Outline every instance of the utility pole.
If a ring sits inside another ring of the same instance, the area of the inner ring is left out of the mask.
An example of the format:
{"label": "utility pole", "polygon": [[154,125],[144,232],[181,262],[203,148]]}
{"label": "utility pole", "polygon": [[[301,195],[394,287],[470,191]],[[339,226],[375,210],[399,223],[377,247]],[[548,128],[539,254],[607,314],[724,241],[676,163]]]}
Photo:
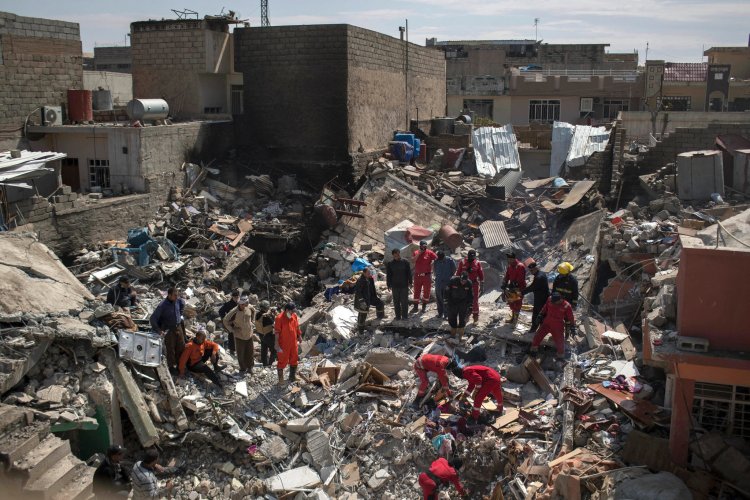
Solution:
{"label": "utility pole", "polygon": [[539,25],[540,18],[536,17],[538,18],[534,18],[535,34],[535,42],[538,41],[538,23]]}
{"label": "utility pole", "polygon": [[261,25],[262,27],[266,27],[270,26],[270,23],[268,15],[268,0],[260,0],[261,6]]}

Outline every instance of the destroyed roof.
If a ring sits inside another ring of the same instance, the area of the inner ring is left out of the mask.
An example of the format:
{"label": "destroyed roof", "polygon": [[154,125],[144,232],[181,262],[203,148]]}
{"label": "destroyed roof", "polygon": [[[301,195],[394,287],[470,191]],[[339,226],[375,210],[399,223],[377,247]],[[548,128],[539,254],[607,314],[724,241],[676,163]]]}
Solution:
{"label": "destroyed roof", "polygon": [[[710,226],[698,232],[695,237],[681,235],[680,238],[683,247],[692,248],[720,249],[725,250],[730,249],[736,251],[750,252],[750,208],[743,212],[727,219]],[[717,231],[719,236],[718,246],[717,244]]]}
{"label": "destroyed roof", "polygon": [[708,64],[706,63],[666,63],[665,66],[664,77],[664,81],[679,82],[704,82],[706,79]]}
{"label": "destroyed roof", "polygon": [[21,181],[38,178],[55,171],[54,169],[46,167],[47,163],[53,161],[62,159],[67,157],[67,154],[54,152],[37,152],[22,150],[18,158],[13,157],[11,151],[0,152],[0,184],[12,185],[16,187],[23,187],[31,190],[30,185]]}

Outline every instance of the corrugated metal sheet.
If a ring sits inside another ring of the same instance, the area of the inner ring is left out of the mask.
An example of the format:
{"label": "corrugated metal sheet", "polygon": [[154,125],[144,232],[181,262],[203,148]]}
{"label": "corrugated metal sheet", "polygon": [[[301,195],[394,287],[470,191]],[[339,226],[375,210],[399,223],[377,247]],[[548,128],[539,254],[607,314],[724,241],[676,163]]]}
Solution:
{"label": "corrugated metal sheet", "polygon": [[499,179],[488,185],[490,186],[501,187],[501,186],[505,188],[505,196],[506,198],[510,197],[512,193],[520,181],[522,177],[523,173],[521,170],[507,170]]}
{"label": "corrugated metal sheet", "polygon": [[55,169],[45,167],[46,163],[67,157],[65,153],[47,152],[41,152],[21,151],[21,158],[13,158],[10,152],[4,152],[0,153],[0,183],[18,181],[32,179],[44,176],[51,172]]}
{"label": "corrugated metal sheet", "polygon": [[561,209],[567,209],[579,203],[586,193],[594,186],[595,182],[593,181],[578,181],[560,204],[556,204],[548,200],[542,200],[541,205],[548,210]]}
{"label": "corrugated metal sheet", "polygon": [[512,243],[504,225],[503,221],[485,221],[478,227],[482,235],[484,246],[487,248],[493,248],[499,246],[506,247],[510,247]]}
{"label": "corrugated metal sheet", "polygon": [[502,127],[482,127],[474,129],[472,137],[477,171],[480,175],[494,177],[504,170],[521,170],[521,165],[516,138],[511,124]]}
{"label": "corrugated metal sheet", "polygon": [[595,152],[603,151],[606,147],[609,139],[610,132],[604,127],[594,127],[583,125],[577,125],[575,128],[565,164],[569,167],[574,167],[583,166],[588,158]]}

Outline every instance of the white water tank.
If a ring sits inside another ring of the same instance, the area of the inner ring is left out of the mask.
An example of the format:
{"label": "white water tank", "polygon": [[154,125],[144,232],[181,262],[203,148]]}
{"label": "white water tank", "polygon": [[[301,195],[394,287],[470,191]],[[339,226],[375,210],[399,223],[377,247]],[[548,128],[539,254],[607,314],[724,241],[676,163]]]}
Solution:
{"label": "white water tank", "polygon": [[132,99],[127,105],[127,111],[128,117],[132,120],[158,120],[167,118],[169,113],[169,107],[167,102],[162,99]]}

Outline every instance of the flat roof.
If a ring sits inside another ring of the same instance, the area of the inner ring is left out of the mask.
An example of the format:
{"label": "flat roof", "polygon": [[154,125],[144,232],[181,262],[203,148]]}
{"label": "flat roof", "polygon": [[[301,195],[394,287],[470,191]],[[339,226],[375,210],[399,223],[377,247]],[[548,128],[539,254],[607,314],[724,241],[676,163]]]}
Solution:
{"label": "flat roof", "polygon": [[722,47],[712,47],[704,51],[704,55],[708,55],[712,52],[750,52],[750,46],[737,46],[735,47],[726,46]]}

